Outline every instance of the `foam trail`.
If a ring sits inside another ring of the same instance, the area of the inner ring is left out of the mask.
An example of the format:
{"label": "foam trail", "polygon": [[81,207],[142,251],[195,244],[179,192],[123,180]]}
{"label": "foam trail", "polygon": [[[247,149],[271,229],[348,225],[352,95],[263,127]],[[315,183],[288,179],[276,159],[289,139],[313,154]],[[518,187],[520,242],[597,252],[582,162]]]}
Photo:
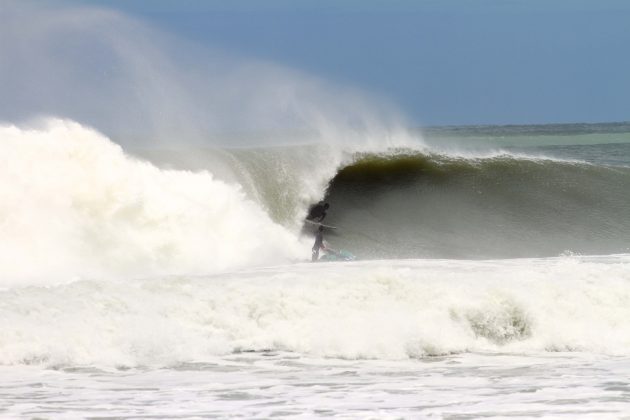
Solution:
{"label": "foam trail", "polygon": [[300,248],[293,235],[273,222],[259,206],[246,198],[240,187],[217,180],[208,172],[161,170],[150,164],[127,156],[120,147],[97,132],[72,121],[48,120],[40,128],[26,129],[11,125],[0,125],[0,285],[23,284],[26,280],[50,282],[88,276],[141,275],[177,272],[213,272],[246,266],[286,261],[299,256]]}

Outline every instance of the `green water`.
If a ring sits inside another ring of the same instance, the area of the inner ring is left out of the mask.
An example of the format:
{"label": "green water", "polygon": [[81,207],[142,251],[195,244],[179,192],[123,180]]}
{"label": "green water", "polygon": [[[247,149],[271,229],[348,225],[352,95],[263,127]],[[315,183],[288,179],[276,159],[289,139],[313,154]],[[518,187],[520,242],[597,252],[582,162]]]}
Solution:
{"label": "green water", "polygon": [[483,146],[498,147],[526,147],[572,145],[586,145],[607,144],[630,143],[630,122],[620,122],[618,123],[588,124],[519,125],[499,126],[468,126],[446,127],[431,127],[418,130],[430,144],[456,144],[477,147]]}

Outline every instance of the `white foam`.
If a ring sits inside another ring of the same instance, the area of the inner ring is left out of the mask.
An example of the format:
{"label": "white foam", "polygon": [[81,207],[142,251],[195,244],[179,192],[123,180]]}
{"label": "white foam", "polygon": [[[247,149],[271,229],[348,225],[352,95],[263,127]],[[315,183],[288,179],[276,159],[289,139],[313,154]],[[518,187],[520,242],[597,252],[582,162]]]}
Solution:
{"label": "white foam", "polygon": [[577,257],[492,261],[413,260],[342,263],[300,264],[204,277],[186,276],[109,281],[82,281],[63,286],[19,288],[0,292],[0,364],[36,363],[82,365],[167,365],[190,361],[206,361],[215,356],[243,350],[283,350],[311,356],[353,359],[402,359],[463,352],[494,352],[535,353],[543,351],[577,351],[626,356],[630,348],[630,255],[600,258]]}
{"label": "white foam", "polygon": [[89,276],[136,275],[195,272],[204,273],[291,260],[299,255],[301,249],[292,233],[273,223],[258,205],[246,199],[240,187],[216,180],[211,173],[161,170],[150,164],[127,156],[120,147],[95,131],[70,121],[49,119],[40,128],[26,129],[11,125],[0,125],[0,287],[31,282],[53,282]]}
{"label": "white foam", "polygon": [[91,368],[44,369],[28,366],[1,366],[3,418],[58,417],[69,418],[106,417],[124,418],[137,417],[188,418],[233,417],[235,413],[246,418],[309,418],[338,417],[346,419],[382,418],[437,418],[450,417],[481,418],[491,416],[505,418],[581,418],[614,419],[623,418],[630,409],[630,400],[625,396],[630,368],[628,359],[576,353],[550,353],[527,356],[521,355],[472,354],[430,359],[393,361],[312,359],[281,352],[240,354],[215,358],[208,362],[181,365],[173,369],[148,369],[100,370]]}

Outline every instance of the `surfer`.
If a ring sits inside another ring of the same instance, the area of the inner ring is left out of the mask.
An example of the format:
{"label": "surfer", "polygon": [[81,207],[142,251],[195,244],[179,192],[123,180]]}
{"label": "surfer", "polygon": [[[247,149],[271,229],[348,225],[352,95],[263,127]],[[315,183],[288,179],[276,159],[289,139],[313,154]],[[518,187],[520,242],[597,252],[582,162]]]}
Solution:
{"label": "surfer", "polygon": [[326,212],[329,207],[329,203],[320,202],[309,209],[309,213],[306,219],[311,221],[320,222],[326,217]]}
{"label": "surfer", "polygon": [[315,238],[315,242],[312,249],[312,262],[313,262],[317,261],[319,257],[319,253],[320,249],[324,250],[325,249],[323,237],[323,233],[324,227],[320,226],[317,233]]}

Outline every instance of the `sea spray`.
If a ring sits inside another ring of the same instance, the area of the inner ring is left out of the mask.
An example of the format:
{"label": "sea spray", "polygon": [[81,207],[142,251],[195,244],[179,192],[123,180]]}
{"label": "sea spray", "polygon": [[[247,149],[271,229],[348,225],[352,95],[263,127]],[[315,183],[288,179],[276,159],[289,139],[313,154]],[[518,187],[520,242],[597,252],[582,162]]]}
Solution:
{"label": "sea spray", "polygon": [[[95,128],[113,138],[127,150],[134,147],[160,148],[205,147],[265,147],[283,144],[304,144],[305,138],[316,143],[351,143],[357,141],[381,144],[385,139],[397,137],[401,127],[407,127],[403,112],[386,98],[369,94],[278,63],[225,50],[219,45],[201,45],[165,32],[161,28],[108,8],[67,3],[54,5],[25,0],[3,0],[0,18],[0,60],[11,66],[0,66],[0,90],[7,100],[0,102],[0,121],[20,122],[35,116],[61,116]],[[276,136],[278,132],[302,133],[294,136]]]}

